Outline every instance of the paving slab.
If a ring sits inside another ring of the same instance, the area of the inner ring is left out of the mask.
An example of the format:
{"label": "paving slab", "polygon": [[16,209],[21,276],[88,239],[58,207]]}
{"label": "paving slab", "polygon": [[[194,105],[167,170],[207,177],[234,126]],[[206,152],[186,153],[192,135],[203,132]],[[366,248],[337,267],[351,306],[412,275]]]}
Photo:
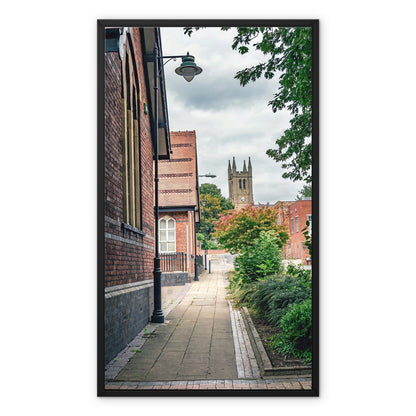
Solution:
{"label": "paving slab", "polygon": [[221,271],[216,273],[203,273],[197,282],[192,282],[188,291],[179,303],[174,307],[166,318],[167,323],[156,328],[145,342],[141,348],[118,374],[115,380],[120,382],[127,381],[155,381],[168,380],[173,381],[195,379],[203,380],[234,379],[238,377],[231,320],[228,303],[226,301],[226,291],[224,281],[224,275]]}

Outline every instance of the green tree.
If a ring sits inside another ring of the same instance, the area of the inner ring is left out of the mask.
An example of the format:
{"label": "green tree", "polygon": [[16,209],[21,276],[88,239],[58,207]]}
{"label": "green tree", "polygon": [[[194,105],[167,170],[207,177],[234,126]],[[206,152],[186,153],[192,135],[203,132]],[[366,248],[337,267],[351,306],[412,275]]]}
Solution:
{"label": "green tree", "polygon": [[[235,77],[244,86],[262,77],[270,80],[279,74],[279,87],[269,104],[275,113],[284,109],[288,109],[291,115],[290,126],[281,137],[276,139],[277,148],[267,149],[266,154],[277,162],[281,162],[284,169],[283,178],[288,178],[294,181],[304,180],[309,184],[312,180],[311,171],[312,155],[311,135],[312,131],[312,27],[237,27],[237,35],[233,38],[232,48],[242,54],[248,53],[251,48],[261,51],[268,59],[255,66],[238,71]],[[185,27],[184,32],[190,36],[198,27]],[[231,27],[222,27],[221,30],[229,30]]]}
{"label": "green tree", "polygon": [[247,246],[242,249],[240,255],[235,259],[235,263],[237,275],[241,280],[243,282],[250,282],[266,278],[266,277],[275,275],[282,271],[281,254],[281,242],[276,232],[274,231],[261,231],[259,237],[254,240],[253,245]]}
{"label": "green tree", "polygon": [[[206,183],[201,185],[199,189],[200,197],[201,217],[200,222],[197,226],[197,233],[203,236],[204,234],[204,224],[206,235],[208,248],[212,247],[212,234],[214,231],[214,224],[221,215],[225,215],[228,211],[234,208],[233,204],[229,200],[222,196],[221,191],[215,184],[210,184]],[[202,205],[202,201],[205,197],[206,203],[204,208]],[[205,249],[204,239],[202,239],[203,244],[201,248]],[[204,222],[204,210],[205,212],[205,225]]]}
{"label": "green tree", "polygon": [[312,197],[312,185],[310,184],[308,185],[304,185],[304,186],[298,193],[296,197],[296,200],[300,200],[304,197]]}
{"label": "green tree", "polygon": [[232,211],[221,217],[215,224],[215,231],[214,236],[223,247],[233,254],[240,252],[243,249],[254,244],[256,239],[260,236],[261,231],[275,231],[277,238],[277,243],[280,248],[286,243],[289,237],[283,226],[277,226],[277,208],[268,206],[256,207],[250,205],[237,211]]}

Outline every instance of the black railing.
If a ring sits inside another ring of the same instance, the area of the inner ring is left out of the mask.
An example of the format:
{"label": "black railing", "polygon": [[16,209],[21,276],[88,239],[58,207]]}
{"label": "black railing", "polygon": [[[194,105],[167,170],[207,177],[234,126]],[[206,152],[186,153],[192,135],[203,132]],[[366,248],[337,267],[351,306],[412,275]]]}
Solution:
{"label": "black railing", "polygon": [[161,264],[161,268],[162,272],[186,271],[187,271],[187,254],[179,252],[179,253],[160,253]]}

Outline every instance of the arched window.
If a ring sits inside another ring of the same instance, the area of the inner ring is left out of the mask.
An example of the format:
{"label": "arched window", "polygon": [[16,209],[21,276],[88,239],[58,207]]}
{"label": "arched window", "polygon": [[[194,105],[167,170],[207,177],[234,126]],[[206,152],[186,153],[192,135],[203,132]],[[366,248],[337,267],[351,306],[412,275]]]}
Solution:
{"label": "arched window", "polygon": [[134,64],[134,55],[128,38],[125,47],[125,51],[122,70],[123,81],[122,86],[122,134],[123,156],[123,193],[124,221],[136,228],[141,228],[141,200],[140,177],[139,111],[138,110],[139,106],[138,97],[140,89],[136,68]]}
{"label": "arched window", "polygon": [[243,189],[246,189],[246,181],[247,180],[243,179]]}
{"label": "arched window", "polygon": [[159,230],[160,252],[163,253],[172,252],[176,252],[176,225],[175,220],[171,217],[164,217],[159,220]]}

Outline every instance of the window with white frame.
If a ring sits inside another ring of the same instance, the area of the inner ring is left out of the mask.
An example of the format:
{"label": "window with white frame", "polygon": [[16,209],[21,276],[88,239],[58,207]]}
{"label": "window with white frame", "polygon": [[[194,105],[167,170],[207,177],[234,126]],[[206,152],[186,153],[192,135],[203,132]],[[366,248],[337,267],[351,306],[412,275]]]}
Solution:
{"label": "window with white frame", "polygon": [[292,217],[290,221],[291,221],[291,232],[293,235],[294,231],[294,221]]}
{"label": "window with white frame", "polygon": [[280,214],[278,214],[277,217],[277,225],[280,226],[281,225]]}
{"label": "window with white frame", "polygon": [[170,217],[164,217],[160,219],[159,224],[160,246],[160,253],[175,252],[176,250],[176,239],[175,220]]}
{"label": "window with white frame", "polygon": [[309,223],[309,234],[311,237],[312,233],[312,216],[313,215],[309,214],[307,215],[307,219]]}
{"label": "window with white frame", "polygon": [[296,228],[296,232],[299,232],[299,218],[297,215],[295,218]]}

